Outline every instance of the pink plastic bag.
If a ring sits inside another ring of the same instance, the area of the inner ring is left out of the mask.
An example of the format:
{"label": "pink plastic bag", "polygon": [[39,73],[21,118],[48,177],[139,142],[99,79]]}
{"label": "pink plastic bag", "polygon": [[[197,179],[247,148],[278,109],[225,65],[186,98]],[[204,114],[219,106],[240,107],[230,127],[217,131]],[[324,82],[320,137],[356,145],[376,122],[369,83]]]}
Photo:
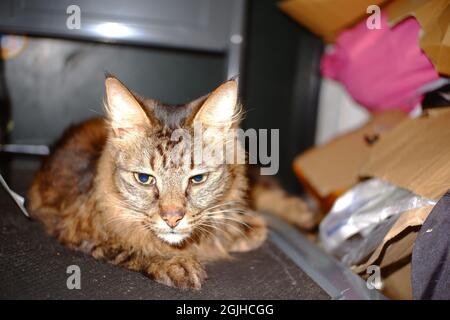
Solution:
{"label": "pink plastic bag", "polygon": [[388,27],[386,14],[382,13],[381,23],[382,29],[368,30],[365,19],[353,28],[342,32],[337,39],[334,52],[323,55],[321,63],[321,71],[324,76],[340,81],[355,100],[372,112],[376,112],[391,109],[400,109],[406,112],[411,112],[424,97],[416,91],[425,84],[438,79],[439,75],[427,57],[420,48],[418,42],[420,26],[414,17],[410,17],[400,22],[392,28]]}

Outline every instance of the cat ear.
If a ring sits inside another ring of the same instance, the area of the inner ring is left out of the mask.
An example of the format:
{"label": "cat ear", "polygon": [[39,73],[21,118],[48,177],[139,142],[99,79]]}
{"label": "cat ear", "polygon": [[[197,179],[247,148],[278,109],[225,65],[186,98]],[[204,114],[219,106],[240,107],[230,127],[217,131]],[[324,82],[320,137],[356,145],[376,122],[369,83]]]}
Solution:
{"label": "cat ear", "polygon": [[218,126],[231,127],[232,124],[238,120],[237,107],[238,88],[236,80],[229,80],[218,87],[209,95],[201,106],[194,119],[194,123],[199,122],[208,126]]}
{"label": "cat ear", "polygon": [[106,109],[111,127],[115,135],[119,137],[130,133],[139,131],[150,125],[149,118],[139,103],[130,91],[117,79],[111,76],[108,76],[105,81],[106,93]]}

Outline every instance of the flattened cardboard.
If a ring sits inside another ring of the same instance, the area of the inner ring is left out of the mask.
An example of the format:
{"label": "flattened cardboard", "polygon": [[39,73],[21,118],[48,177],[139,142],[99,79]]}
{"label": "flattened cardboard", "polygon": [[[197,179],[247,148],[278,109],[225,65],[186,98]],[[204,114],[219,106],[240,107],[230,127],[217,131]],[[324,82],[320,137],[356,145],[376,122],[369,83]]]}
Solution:
{"label": "flattened cardboard", "polygon": [[384,287],[382,291],[387,297],[394,299],[412,299],[411,270],[411,257],[414,244],[420,227],[425,221],[434,206],[425,207],[411,210],[402,214],[377,248],[367,260],[366,262],[352,267],[353,272],[360,274],[363,278],[367,278],[367,268],[371,265],[375,265],[381,267],[381,275]]}
{"label": "flattened cardboard", "polygon": [[388,268],[384,270],[385,275],[383,278],[384,287],[383,294],[388,297],[399,300],[410,300],[413,298],[412,293],[412,285],[410,280],[411,274],[411,263],[406,263],[403,261],[399,261],[398,265]]}
{"label": "flattened cardboard", "polygon": [[368,161],[360,170],[360,175],[364,177],[377,177],[409,190],[426,198],[437,200],[445,194],[450,188],[450,107],[433,110],[418,118],[405,121],[383,136],[372,148]]}
{"label": "flattened cardboard", "polygon": [[387,0],[342,0],[338,1],[334,0],[287,0],[279,2],[279,7],[286,13],[299,23],[307,28],[314,33],[323,38],[325,42],[333,42],[339,32],[346,28],[350,27],[367,15],[367,8],[371,5],[381,5],[389,1]]}
{"label": "flattened cardboard", "polygon": [[450,0],[397,0],[388,4],[385,8],[388,15],[388,20],[390,25],[394,25],[408,16],[414,16],[421,26],[422,30],[420,37],[419,44],[427,56],[428,56],[438,72],[445,75],[450,75]]}
{"label": "flattened cardboard", "polygon": [[352,266],[352,270],[357,273],[365,273],[369,265],[377,265],[382,268],[390,265],[403,258],[409,256],[412,252],[412,247],[413,243],[409,237],[400,245],[397,237],[406,229],[410,227],[413,228],[422,225],[434,206],[427,206],[425,207],[419,208],[407,211],[400,216],[388,233],[384,238],[382,242],[377,248],[369,257],[365,262],[358,265]]}
{"label": "flattened cardboard", "polygon": [[[361,170],[362,176],[376,176],[428,198],[438,200],[450,188],[450,107],[437,109],[432,109],[419,118],[405,121],[381,138],[379,143],[373,148],[368,162]],[[365,261],[351,268],[355,272],[364,276],[369,265],[378,265],[381,269],[381,274],[385,281],[385,294],[392,298],[401,299],[412,299],[410,279],[411,273],[410,263],[412,252],[418,231],[427,218],[433,207],[433,205],[404,212],[398,219],[381,243]]]}
{"label": "flattened cardboard", "polygon": [[329,197],[334,194],[337,196],[351,187],[359,181],[359,173],[361,168],[368,160],[372,146],[371,141],[376,144],[376,139],[381,136],[407,118],[407,115],[400,111],[393,110],[375,114],[372,119],[364,126],[347,134],[340,136],[325,144],[306,151],[295,159],[293,166],[296,173],[303,185],[305,185],[312,195],[320,201]]}

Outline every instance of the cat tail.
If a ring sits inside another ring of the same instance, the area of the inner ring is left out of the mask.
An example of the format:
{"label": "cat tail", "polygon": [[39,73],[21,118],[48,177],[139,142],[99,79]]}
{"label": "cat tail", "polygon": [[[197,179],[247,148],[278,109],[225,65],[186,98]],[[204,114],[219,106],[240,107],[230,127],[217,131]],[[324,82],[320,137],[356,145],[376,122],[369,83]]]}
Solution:
{"label": "cat tail", "polygon": [[253,209],[260,212],[266,212],[279,217],[287,222],[305,230],[310,230],[317,226],[317,215],[312,211],[311,211],[306,203],[302,198],[288,194],[279,183],[275,177],[271,176],[263,176],[259,174],[259,168],[250,166],[248,174],[250,185],[250,191],[249,195],[251,204]]}

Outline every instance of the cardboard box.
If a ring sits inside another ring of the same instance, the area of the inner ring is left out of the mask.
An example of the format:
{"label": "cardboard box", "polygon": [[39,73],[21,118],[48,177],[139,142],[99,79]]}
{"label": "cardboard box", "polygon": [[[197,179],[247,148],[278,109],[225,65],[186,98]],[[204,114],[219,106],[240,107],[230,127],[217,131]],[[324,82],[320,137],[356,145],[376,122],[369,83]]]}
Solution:
{"label": "cardboard box", "polygon": [[[361,177],[377,177],[404,188],[424,197],[439,200],[450,188],[450,107],[437,109],[431,109],[419,118],[404,121],[390,132],[383,136],[380,140],[372,149],[367,163],[361,168],[360,173]],[[385,286],[384,292],[389,297],[399,299],[412,299],[410,263],[413,246],[420,227],[425,221],[432,209],[432,205],[422,208],[411,210],[402,214],[377,248],[366,260],[351,268],[365,278],[368,266],[375,265],[380,267]]]}
{"label": "cardboard box", "polygon": [[450,75],[450,1],[446,0],[396,0],[389,4],[385,7],[390,25],[394,25],[409,16],[414,16],[421,26],[422,30],[420,37],[419,44],[427,56],[428,56],[438,72],[448,76]]}
{"label": "cardboard box", "polygon": [[352,26],[363,18],[367,16],[367,8],[371,5],[382,5],[389,0],[342,0],[338,1],[334,0],[287,0],[279,2],[279,8],[298,22],[320,37],[326,42],[334,42],[338,33],[344,29]]}
{"label": "cardboard box", "polygon": [[407,115],[400,111],[391,110],[373,115],[372,119],[364,126],[358,129],[338,137],[323,145],[308,150],[299,156],[294,160],[293,167],[294,171],[307,192],[317,201],[323,212],[328,212],[337,197],[350,188],[359,181],[359,175],[361,167],[368,161],[371,150],[376,143],[378,138],[407,118]]}

